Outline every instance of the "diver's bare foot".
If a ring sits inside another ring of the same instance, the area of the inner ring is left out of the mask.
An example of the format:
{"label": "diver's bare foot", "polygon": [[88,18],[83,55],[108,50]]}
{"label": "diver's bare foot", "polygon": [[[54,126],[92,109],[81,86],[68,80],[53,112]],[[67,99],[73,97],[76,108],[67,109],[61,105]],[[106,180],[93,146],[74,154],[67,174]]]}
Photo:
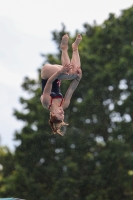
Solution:
{"label": "diver's bare foot", "polygon": [[78,46],[82,39],[82,36],[79,34],[78,34],[75,41],[72,45],[73,52],[74,51],[78,49]]}
{"label": "diver's bare foot", "polygon": [[60,48],[61,50],[65,50],[66,49],[67,51],[68,47],[68,41],[69,39],[68,34],[65,34],[62,38],[61,45],[60,43]]}

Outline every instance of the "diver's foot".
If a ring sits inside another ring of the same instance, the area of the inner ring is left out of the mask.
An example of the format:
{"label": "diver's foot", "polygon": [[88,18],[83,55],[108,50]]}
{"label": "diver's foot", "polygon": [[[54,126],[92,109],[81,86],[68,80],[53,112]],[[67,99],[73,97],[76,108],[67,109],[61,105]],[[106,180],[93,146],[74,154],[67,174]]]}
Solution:
{"label": "diver's foot", "polygon": [[74,51],[78,49],[78,46],[82,39],[82,36],[79,34],[78,34],[75,41],[72,45],[73,52]]}
{"label": "diver's foot", "polygon": [[60,45],[60,49],[63,50],[67,50],[68,48],[68,41],[69,39],[68,34],[65,34],[62,38],[61,44]]}

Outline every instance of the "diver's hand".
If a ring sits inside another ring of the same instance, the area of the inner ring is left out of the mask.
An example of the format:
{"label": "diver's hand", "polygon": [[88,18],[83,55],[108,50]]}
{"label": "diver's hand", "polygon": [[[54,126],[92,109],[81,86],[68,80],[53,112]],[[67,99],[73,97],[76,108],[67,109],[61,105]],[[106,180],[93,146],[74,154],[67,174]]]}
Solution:
{"label": "diver's hand", "polygon": [[77,67],[77,78],[79,81],[82,77],[82,71],[80,67]]}
{"label": "diver's hand", "polygon": [[62,74],[63,73],[64,74],[68,74],[69,76],[69,71],[72,67],[72,65],[71,64],[67,64],[63,66],[61,70],[58,71]]}

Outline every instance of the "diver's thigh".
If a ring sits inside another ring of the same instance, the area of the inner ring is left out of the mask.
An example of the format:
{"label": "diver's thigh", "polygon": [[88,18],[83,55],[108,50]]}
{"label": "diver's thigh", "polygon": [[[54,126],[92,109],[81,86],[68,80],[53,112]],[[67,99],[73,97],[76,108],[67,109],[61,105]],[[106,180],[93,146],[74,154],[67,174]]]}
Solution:
{"label": "diver's thigh", "polygon": [[60,65],[58,65],[54,64],[56,65],[49,64],[45,64],[42,69],[41,72],[41,78],[43,79],[47,79],[53,75],[55,73],[63,67]]}

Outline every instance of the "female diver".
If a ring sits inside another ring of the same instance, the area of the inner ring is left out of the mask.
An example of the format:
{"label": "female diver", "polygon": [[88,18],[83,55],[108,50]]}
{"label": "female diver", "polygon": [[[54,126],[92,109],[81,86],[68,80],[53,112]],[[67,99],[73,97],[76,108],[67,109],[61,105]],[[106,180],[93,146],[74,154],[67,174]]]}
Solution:
{"label": "female diver", "polygon": [[[42,87],[42,94],[40,98],[41,102],[43,106],[44,107],[50,111],[50,118],[49,123],[52,129],[54,134],[57,133],[61,135],[63,135],[64,134],[60,130],[62,126],[67,125],[69,125],[64,122],[64,110],[69,106],[70,102],[70,100],[82,77],[82,72],[80,66],[80,59],[78,50],[78,46],[82,39],[82,35],[78,34],[75,41],[72,45],[72,49],[73,51],[71,61],[68,55],[68,42],[69,38],[67,34],[65,34],[62,38],[61,45],[60,43],[60,48],[62,52],[61,57],[61,61],[62,65],[53,64],[45,64],[42,69],[41,71]],[[73,80],[70,85],[64,97],[64,99],[60,91],[60,88],[61,80]]]}

